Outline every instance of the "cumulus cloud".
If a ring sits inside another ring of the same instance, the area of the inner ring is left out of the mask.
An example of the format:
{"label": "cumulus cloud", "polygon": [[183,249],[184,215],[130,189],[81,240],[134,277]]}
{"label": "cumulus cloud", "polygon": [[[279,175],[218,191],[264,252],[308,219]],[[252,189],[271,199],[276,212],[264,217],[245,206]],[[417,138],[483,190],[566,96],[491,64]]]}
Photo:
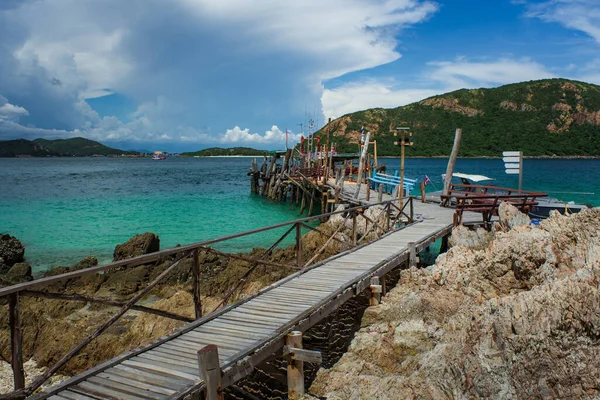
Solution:
{"label": "cumulus cloud", "polygon": [[[229,145],[235,144],[236,145],[254,145],[258,144],[265,145],[277,145],[281,146],[286,144],[286,132],[273,125],[271,129],[266,131],[264,135],[261,135],[257,133],[250,133],[250,128],[242,129],[236,126],[232,129],[227,129],[227,130],[220,140],[221,143]],[[299,142],[301,138],[302,134],[295,134],[289,129],[287,133],[288,139],[288,144],[293,145]]]}
{"label": "cumulus cloud", "polygon": [[0,95],[0,120],[13,120],[18,121],[19,117],[28,115],[29,113],[25,108],[8,103],[8,99]]}
{"label": "cumulus cloud", "polygon": [[556,22],[570,29],[574,29],[583,32],[593,38],[600,44],[600,3],[596,0],[554,0],[550,1],[545,1],[528,5],[528,11],[526,15],[530,17],[535,17],[547,22]]}
{"label": "cumulus cloud", "polygon": [[[318,105],[322,91],[322,81],[342,74],[391,62],[399,58],[396,35],[401,30],[426,20],[439,8],[434,2],[422,0],[310,0],[299,2],[287,2],[227,0],[176,0],[169,2],[158,0],[81,0],[41,1],[12,0],[0,7],[0,86],[4,95],[29,112],[19,118],[24,129],[0,127],[0,136],[5,137],[33,129],[53,135],[62,132],[104,140],[142,140],[148,138],[186,142],[205,141],[220,142],[218,132],[224,132],[233,120],[241,126],[266,127],[283,118],[292,123],[303,120],[303,110]],[[135,100],[141,107],[127,120],[99,116],[84,100],[117,92]],[[144,106],[158,104],[163,98],[173,107],[159,112],[144,110]]]}

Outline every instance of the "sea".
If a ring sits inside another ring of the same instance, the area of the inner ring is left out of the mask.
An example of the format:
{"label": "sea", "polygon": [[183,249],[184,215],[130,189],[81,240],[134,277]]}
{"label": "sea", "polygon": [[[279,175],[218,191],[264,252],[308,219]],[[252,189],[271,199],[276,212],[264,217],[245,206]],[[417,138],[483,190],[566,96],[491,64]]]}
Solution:
{"label": "sea", "polygon": [[[8,158],[0,159],[0,232],[16,236],[26,247],[26,260],[36,273],[59,266],[70,266],[89,255],[96,256],[101,263],[111,262],[115,246],[140,233],[153,232],[160,237],[161,249],[203,241],[299,218],[299,207],[277,203],[251,193],[248,174],[251,157],[211,157],[203,158],[171,157],[161,162],[145,158]],[[600,159],[524,159],[523,189],[545,191],[555,198],[600,206]],[[505,174],[502,159],[457,159],[455,172],[485,175],[495,179],[494,185],[517,188],[518,176]],[[410,178],[427,177],[432,181],[425,189],[429,192],[442,189],[442,175],[446,169],[448,159],[410,158],[405,160],[405,175]],[[286,231],[284,227],[275,230],[231,240],[214,246],[221,250],[234,252],[247,251],[255,247],[268,247]],[[399,168],[400,160],[393,158],[380,158],[379,165],[386,164],[388,174]],[[284,244],[292,244],[292,234]]]}

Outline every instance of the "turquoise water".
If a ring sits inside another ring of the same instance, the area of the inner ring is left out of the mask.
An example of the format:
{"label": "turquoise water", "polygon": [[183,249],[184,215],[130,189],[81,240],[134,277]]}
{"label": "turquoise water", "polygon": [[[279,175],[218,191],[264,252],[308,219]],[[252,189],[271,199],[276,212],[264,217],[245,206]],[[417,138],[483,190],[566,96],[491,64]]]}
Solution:
{"label": "turquoise water", "polygon": [[[272,202],[250,194],[247,173],[251,158],[171,158],[165,161],[154,161],[146,159],[74,158],[49,158],[45,159],[0,159],[0,233],[8,233],[19,238],[26,245],[26,260],[38,271],[60,265],[71,265],[87,255],[96,255],[101,262],[110,262],[115,245],[126,241],[133,235],[149,231],[159,235],[162,248],[201,241],[261,227],[298,218],[298,208]],[[594,195],[583,195],[551,193],[556,198],[600,205],[597,185],[600,180],[600,160],[524,160],[524,189],[564,192],[594,192]],[[496,178],[495,185],[517,187],[517,177],[505,175],[502,160],[480,159],[459,159],[455,169],[460,172],[482,174]],[[445,172],[447,159],[406,159],[406,176],[411,178],[428,175],[432,182],[427,191],[441,189],[441,174]],[[229,251],[244,251],[252,248],[269,246],[284,232],[284,228],[227,242],[219,248]],[[389,171],[399,167],[398,159],[383,159],[379,163],[388,165]]]}

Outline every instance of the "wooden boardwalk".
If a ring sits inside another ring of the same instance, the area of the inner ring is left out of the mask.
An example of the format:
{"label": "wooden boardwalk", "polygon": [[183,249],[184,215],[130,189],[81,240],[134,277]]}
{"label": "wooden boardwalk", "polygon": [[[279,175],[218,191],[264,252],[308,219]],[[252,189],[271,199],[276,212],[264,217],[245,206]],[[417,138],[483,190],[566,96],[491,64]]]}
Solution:
{"label": "wooden boardwalk", "polygon": [[[381,276],[405,262],[409,256],[409,242],[415,242],[417,253],[439,238],[450,233],[453,210],[441,208],[437,205],[415,202],[415,211],[419,221],[401,230],[389,233],[372,243],[358,247],[353,251],[312,269],[292,275],[266,288],[243,303],[230,306],[197,320],[171,334],[74,377],[33,397],[56,399],[176,399],[197,392],[203,384],[199,377],[197,351],[209,344],[217,344],[225,387],[252,373],[253,368],[283,346],[286,334],[293,330],[304,331],[317,323],[346,301],[369,287],[371,276]],[[477,214],[470,218],[480,218]]]}

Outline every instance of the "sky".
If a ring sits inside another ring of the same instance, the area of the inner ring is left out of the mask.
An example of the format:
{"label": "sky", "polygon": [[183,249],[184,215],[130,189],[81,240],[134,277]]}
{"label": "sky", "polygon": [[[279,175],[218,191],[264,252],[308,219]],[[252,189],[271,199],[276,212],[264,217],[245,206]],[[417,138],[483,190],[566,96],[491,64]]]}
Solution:
{"label": "sky", "polygon": [[287,135],[290,144],[323,126],[328,119],[372,107],[397,107],[460,88],[494,87],[514,82],[559,77],[600,84],[600,0],[237,0],[0,0],[0,140],[85,137],[116,148],[173,152],[192,151],[215,146],[223,147],[246,146],[263,149],[285,149]]}

